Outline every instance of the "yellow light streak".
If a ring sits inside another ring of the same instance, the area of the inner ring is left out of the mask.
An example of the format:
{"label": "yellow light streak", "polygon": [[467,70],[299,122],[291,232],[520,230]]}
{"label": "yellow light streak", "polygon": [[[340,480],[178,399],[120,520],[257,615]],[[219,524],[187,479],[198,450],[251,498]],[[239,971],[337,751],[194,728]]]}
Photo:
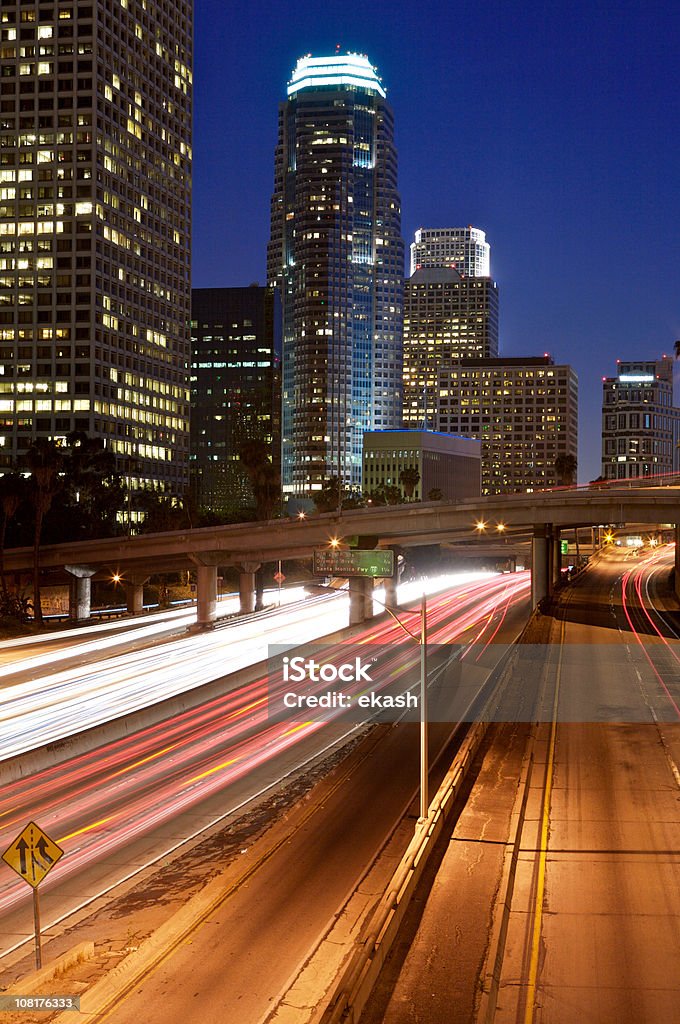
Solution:
{"label": "yellow light streak", "polygon": [[112,815],[84,827],[58,839],[56,843],[61,844],[67,841],[90,831],[113,820],[118,815]]}
{"label": "yellow light streak", "polygon": [[150,762],[176,748],[180,744],[174,744],[157,752],[156,752],[125,767],[111,774],[108,778],[114,778],[126,773],[142,765]]}
{"label": "yellow light streak", "polygon": [[208,777],[213,774],[230,766],[240,760],[240,758],[236,758],[220,764],[190,779],[185,785],[188,785]]}

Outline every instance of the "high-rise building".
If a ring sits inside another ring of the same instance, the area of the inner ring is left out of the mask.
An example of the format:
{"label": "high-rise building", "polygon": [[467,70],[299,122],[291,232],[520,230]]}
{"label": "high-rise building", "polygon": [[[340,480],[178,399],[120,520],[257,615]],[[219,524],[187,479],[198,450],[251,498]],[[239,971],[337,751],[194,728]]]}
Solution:
{"label": "high-rise building", "polygon": [[403,416],[404,425],[411,428],[433,426],[438,407],[438,374],[441,367],[446,368],[461,359],[494,359],[498,353],[498,292],[496,284],[491,278],[462,277],[456,270],[449,268],[418,269],[405,283],[404,297],[403,388],[404,409]]}
{"label": "high-rise building", "polygon": [[410,248],[410,272],[412,276],[417,270],[435,267],[449,267],[457,270],[464,277],[490,277],[490,246],[486,239],[485,232],[470,225],[463,228],[420,229],[415,232],[415,239]]}
{"label": "high-rise building", "polygon": [[651,360],[617,362],[617,376],[603,379],[602,436],[602,476],[606,479],[634,479],[680,472],[680,409],[674,406],[673,359],[665,355],[661,359]]}
{"label": "high-rise building", "polygon": [[402,304],[404,244],[402,239],[393,115],[380,79],[365,56],[349,54],[299,59],[289,84],[287,100],[280,105],[268,263],[268,282],[281,290],[283,313],[283,380],[282,483],[286,495],[309,495],[331,477],[339,477],[345,489],[361,488],[363,432],[401,426],[402,409]]}
{"label": "high-rise building", "polygon": [[578,431],[578,386],[576,374],[570,365],[555,365],[549,356],[542,357],[463,360],[456,364],[440,367],[438,383],[438,406],[433,429],[479,439],[482,444],[482,494],[525,492],[556,486],[559,481],[557,461],[560,456],[577,457]]}
{"label": "high-rise building", "polygon": [[97,0],[91,2],[3,0],[0,15],[0,363],[0,460],[5,467],[36,437],[59,438],[76,429],[101,438],[118,457],[128,479],[177,493],[188,483],[189,426],[190,210],[192,60],[192,0]]}
{"label": "high-rise building", "polygon": [[280,456],[280,396],[281,314],[278,291],[252,285],[251,287],[193,289],[192,294],[191,452],[192,489],[201,507],[220,513],[238,512],[252,503],[253,497],[248,477],[239,458],[240,445],[251,440],[263,441],[271,448],[272,460],[278,468]]}

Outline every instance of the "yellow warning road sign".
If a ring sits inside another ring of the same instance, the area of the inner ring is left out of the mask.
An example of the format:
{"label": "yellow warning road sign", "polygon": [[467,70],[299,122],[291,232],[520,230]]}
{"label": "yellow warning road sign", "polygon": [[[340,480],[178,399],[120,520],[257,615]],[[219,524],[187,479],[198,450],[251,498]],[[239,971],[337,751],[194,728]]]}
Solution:
{"label": "yellow warning road sign", "polygon": [[35,822],[30,822],[2,855],[6,863],[30,885],[36,888],[59,859],[63,856],[64,852]]}

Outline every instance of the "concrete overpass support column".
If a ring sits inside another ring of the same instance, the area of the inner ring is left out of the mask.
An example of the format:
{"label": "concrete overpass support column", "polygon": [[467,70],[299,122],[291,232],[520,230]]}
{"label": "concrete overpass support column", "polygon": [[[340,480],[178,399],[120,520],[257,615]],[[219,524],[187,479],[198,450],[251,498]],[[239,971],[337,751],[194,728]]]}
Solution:
{"label": "concrete overpass support column", "polygon": [[217,565],[198,565],[196,569],[197,587],[197,627],[204,627],[210,626],[216,618],[217,602]]}
{"label": "concrete overpass support column", "polygon": [[534,607],[538,606],[539,602],[549,594],[549,566],[550,558],[549,539],[547,535],[547,530],[544,526],[534,527],[534,532],[532,540],[532,603]]}
{"label": "concrete overpass support column", "polygon": [[395,576],[384,580],[385,606],[393,610],[397,610],[399,606],[398,601],[398,578],[396,570],[395,572]]}
{"label": "concrete overpass support column", "polygon": [[551,544],[552,544],[551,589],[560,582],[561,576],[561,564],[562,560],[561,551],[561,539],[559,529],[554,529],[552,535]]}
{"label": "concrete overpass support column", "polygon": [[239,580],[240,610],[241,614],[251,614],[255,609],[255,573],[259,567],[259,563],[245,563],[237,567],[240,573]]}
{"label": "concrete overpass support column", "polygon": [[129,574],[125,577],[126,604],[128,613],[134,615],[139,615],[143,613],[144,607],[143,603],[144,593],[144,585],[149,579],[149,575]]}
{"label": "concrete overpass support column", "polygon": [[373,616],[373,604],[372,600],[373,584],[372,578],[360,577],[349,578],[350,610],[349,624],[353,625],[362,623]]}
{"label": "concrete overpass support column", "polygon": [[95,574],[96,570],[86,566],[78,566],[70,565],[64,567],[72,578],[69,585],[69,619],[77,622],[89,620],[91,615],[91,577]]}
{"label": "concrete overpass support column", "polygon": [[675,552],[674,575],[674,587],[676,595],[680,599],[680,524],[676,524],[675,529]]}

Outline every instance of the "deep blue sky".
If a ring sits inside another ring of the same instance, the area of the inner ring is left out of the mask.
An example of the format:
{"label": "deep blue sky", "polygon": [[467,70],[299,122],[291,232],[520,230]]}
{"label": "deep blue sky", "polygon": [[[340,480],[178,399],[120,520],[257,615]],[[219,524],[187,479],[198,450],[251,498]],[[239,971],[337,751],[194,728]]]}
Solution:
{"label": "deep blue sky", "polygon": [[380,72],[395,114],[404,238],[408,246],[417,227],[474,225],[484,229],[492,246],[492,272],[500,286],[502,355],[552,354],[556,361],[571,362],[578,372],[581,411],[579,477],[583,481],[599,476],[601,377],[615,373],[615,358],[651,358],[669,351],[680,334],[680,80],[678,57],[680,4],[664,0],[516,3],[505,0],[426,0],[388,3],[383,0],[274,0],[196,0],[194,165],[194,239],[193,284],[197,287],[236,286],[265,281],[265,259],[278,105],[297,57],[309,52],[320,55],[340,49],[366,53]]}

